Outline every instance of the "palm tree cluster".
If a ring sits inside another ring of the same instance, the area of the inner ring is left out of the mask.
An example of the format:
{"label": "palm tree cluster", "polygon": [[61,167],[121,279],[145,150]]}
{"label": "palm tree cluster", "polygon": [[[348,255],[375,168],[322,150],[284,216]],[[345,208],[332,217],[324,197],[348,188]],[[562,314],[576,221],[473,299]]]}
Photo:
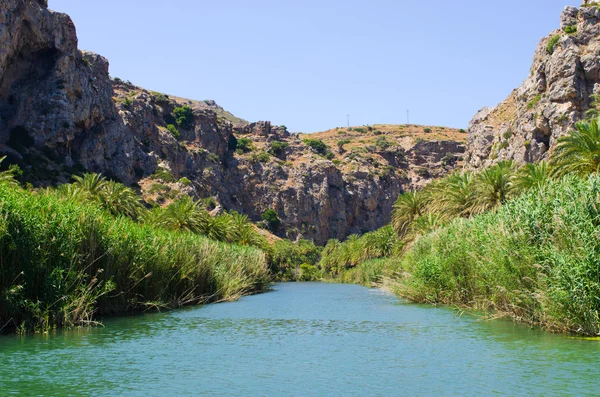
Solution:
{"label": "palm tree cluster", "polygon": [[392,226],[401,238],[409,240],[418,235],[424,234],[458,217],[470,217],[497,209],[508,200],[532,189],[538,189],[545,185],[551,178],[559,178],[569,174],[583,176],[600,172],[600,118],[577,123],[574,130],[559,139],[548,161],[543,160],[537,163],[531,163],[518,167],[512,160],[500,162],[477,173],[466,170],[457,171],[450,175],[429,185],[424,190],[407,192],[401,195],[395,203],[392,218]]}
{"label": "palm tree cluster", "polygon": [[141,199],[134,190],[116,182],[108,180],[99,174],[88,173],[81,176],[74,176],[73,184],[63,184],[56,189],[58,196],[65,199],[81,202],[95,203],[115,216],[124,216],[140,222],[153,225],[167,230],[188,232],[203,235],[213,240],[263,248],[268,245],[265,237],[261,235],[247,217],[236,212],[225,213],[217,216],[212,216],[201,201],[194,201],[190,196],[183,196],[163,209],[159,207],[149,210],[143,205]]}

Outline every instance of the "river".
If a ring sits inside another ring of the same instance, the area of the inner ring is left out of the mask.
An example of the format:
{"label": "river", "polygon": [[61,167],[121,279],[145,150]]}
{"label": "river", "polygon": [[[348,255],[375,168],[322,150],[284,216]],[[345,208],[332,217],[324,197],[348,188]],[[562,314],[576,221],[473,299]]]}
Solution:
{"label": "river", "polygon": [[533,396],[600,395],[600,343],[545,333],[505,321],[482,321],[471,315],[460,315],[451,309],[412,304],[378,290],[351,285],[312,283],[274,284],[272,292],[244,298],[237,302],[216,304],[176,311],[104,320],[104,327],[22,337],[6,336],[0,338],[0,396],[378,396],[485,396],[492,395]]}

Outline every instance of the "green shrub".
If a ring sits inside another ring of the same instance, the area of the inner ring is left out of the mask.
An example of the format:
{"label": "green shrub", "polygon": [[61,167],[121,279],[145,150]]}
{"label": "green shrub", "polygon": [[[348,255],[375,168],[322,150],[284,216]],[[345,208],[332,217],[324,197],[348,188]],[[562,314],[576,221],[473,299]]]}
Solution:
{"label": "green shrub", "polygon": [[172,173],[169,169],[162,167],[158,166],[160,167],[157,167],[153,175],[150,176],[150,178],[155,180],[159,180],[166,183],[170,183],[175,181],[175,179]]}
{"label": "green shrub", "polygon": [[121,100],[122,105],[127,109],[131,108],[131,107],[133,104],[133,100],[131,98],[127,97],[126,97]]}
{"label": "green shrub", "polygon": [[274,233],[278,233],[281,222],[276,211],[273,209],[268,209],[261,215],[261,219],[265,221],[267,225],[268,229]]}
{"label": "green shrub", "polygon": [[271,159],[268,153],[263,151],[253,153],[250,157],[250,161],[253,163],[266,163],[270,161]]}
{"label": "green shrub", "polygon": [[183,177],[177,181],[181,184],[185,185],[183,186],[187,186],[191,185],[191,181],[186,177]]}
{"label": "green shrub", "polygon": [[193,110],[188,106],[183,106],[181,107],[176,107],[173,111],[173,116],[178,126],[187,129],[191,129],[194,124],[194,117]]}
{"label": "green shrub", "polygon": [[424,128],[423,132],[424,131],[426,133],[430,133],[432,132],[431,128]]}
{"label": "green shrub", "polygon": [[533,109],[541,100],[543,95],[539,94],[537,95],[527,103],[527,109]]}
{"label": "green shrub", "polygon": [[575,25],[569,25],[571,26],[567,26],[564,28],[564,32],[567,34],[575,34],[577,31],[577,26]]}
{"label": "green shrub", "polygon": [[389,148],[389,147],[393,145],[384,137],[386,136],[381,136],[383,137],[378,137],[376,140],[376,147],[381,150],[385,150]]}
{"label": "green shrub", "polygon": [[285,149],[289,147],[289,145],[287,142],[277,141],[272,141],[269,148],[269,153],[270,153],[275,156],[280,156],[284,153]]}
{"label": "green shrub", "polygon": [[254,148],[252,140],[248,138],[241,138],[237,140],[236,148],[236,152],[239,154],[251,152]]}
{"label": "green shrub", "polygon": [[561,35],[556,35],[552,36],[547,44],[546,49],[547,53],[549,54],[553,54],[558,43],[561,37]]}
{"label": "green shrub", "polygon": [[325,154],[328,148],[328,147],[322,140],[314,139],[305,139],[302,141],[314,151],[321,154]]}
{"label": "green shrub", "polygon": [[179,139],[180,137],[180,133],[176,126],[172,124],[168,124],[167,127],[168,130],[175,139]]}

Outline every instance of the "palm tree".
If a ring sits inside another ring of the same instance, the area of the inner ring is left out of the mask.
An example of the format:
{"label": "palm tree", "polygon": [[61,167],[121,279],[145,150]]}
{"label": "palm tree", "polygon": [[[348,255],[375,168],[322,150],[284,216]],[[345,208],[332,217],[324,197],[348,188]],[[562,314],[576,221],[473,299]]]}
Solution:
{"label": "palm tree", "polygon": [[85,191],[79,187],[73,184],[64,184],[57,187],[56,193],[60,198],[70,200],[81,202],[91,201],[91,197],[88,192]]}
{"label": "palm tree", "polygon": [[230,216],[226,214],[215,217],[210,216],[210,214],[207,214],[198,231],[200,233],[211,239],[219,241],[230,241],[234,238],[232,235],[233,229],[231,221]]}
{"label": "palm tree", "polygon": [[99,197],[106,183],[106,179],[100,174],[87,173],[82,176],[73,176],[74,181],[73,185],[82,190],[86,192],[91,196],[95,198]]}
{"label": "palm tree", "polygon": [[475,191],[474,176],[472,172],[466,171],[456,171],[436,184],[432,184],[431,189],[432,193],[430,207],[431,211],[443,215],[448,218],[461,217],[466,217],[470,216],[476,199]]}
{"label": "palm tree", "polygon": [[393,207],[392,220],[392,225],[394,229],[399,236],[402,236],[406,234],[410,225],[417,217],[422,216],[429,201],[429,195],[425,192],[420,192],[412,190],[414,191],[402,193],[396,201]]}
{"label": "palm tree", "polygon": [[483,213],[497,208],[513,195],[515,191],[514,181],[515,177],[515,166],[513,160],[502,161],[495,165],[485,169],[476,176],[475,181],[475,188],[476,200],[473,206],[472,214]]}
{"label": "palm tree", "polygon": [[560,138],[552,154],[550,162],[553,169],[553,175],[560,176],[570,173],[581,175],[600,172],[600,134],[599,119],[594,119],[589,122],[579,122],[575,125],[575,129],[567,135]]}
{"label": "palm tree", "polygon": [[103,207],[114,215],[124,215],[136,219],[146,210],[139,200],[139,198],[133,190],[119,183],[111,181],[106,181],[103,185],[98,197],[99,201]]}
{"label": "palm tree", "polygon": [[431,212],[430,212],[418,218],[412,223],[411,227],[412,231],[416,234],[424,235],[429,233],[434,230],[444,225],[445,221],[443,215]]}
{"label": "palm tree", "polygon": [[203,209],[201,203],[193,201],[191,197],[187,196],[183,196],[175,202],[169,205],[154,216],[155,218],[154,223],[160,226],[170,230],[187,231],[197,233],[205,229],[205,225],[210,217],[207,211]]}
{"label": "palm tree", "polygon": [[538,163],[528,163],[524,165],[518,170],[514,183],[516,190],[520,192],[523,192],[533,188],[539,189],[547,183],[551,175],[550,168],[545,160],[543,160]]}

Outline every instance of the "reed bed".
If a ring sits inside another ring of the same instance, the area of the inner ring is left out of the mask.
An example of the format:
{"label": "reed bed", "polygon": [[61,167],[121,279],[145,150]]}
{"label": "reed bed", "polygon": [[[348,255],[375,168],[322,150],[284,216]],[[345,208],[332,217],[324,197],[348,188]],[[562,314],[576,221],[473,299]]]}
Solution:
{"label": "reed bed", "polygon": [[170,308],[205,302],[234,299],[242,295],[262,290],[268,283],[270,278],[264,252],[254,247],[234,245],[215,241],[189,232],[165,230],[157,226],[139,223],[125,216],[114,216],[97,205],[62,198],[51,192],[31,192],[5,183],[0,185],[0,328],[7,329],[46,331],[55,327],[91,324],[101,315],[134,312],[160,307]]}

